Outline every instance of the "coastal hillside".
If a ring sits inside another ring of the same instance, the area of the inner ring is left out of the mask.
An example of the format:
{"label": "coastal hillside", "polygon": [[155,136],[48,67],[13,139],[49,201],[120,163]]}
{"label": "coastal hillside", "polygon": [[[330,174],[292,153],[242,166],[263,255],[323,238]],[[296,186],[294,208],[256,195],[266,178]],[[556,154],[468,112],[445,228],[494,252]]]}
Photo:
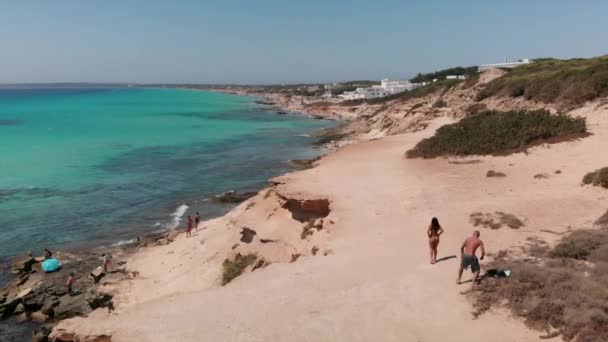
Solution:
{"label": "coastal hillside", "polygon": [[537,59],[532,63],[515,68],[484,86],[477,96],[477,100],[482,100],[491,97],[504,97],[513,98],[522,97],[529,100],[555,105],[565,109],[572,109],[582,105],[586,102],[601,97],[608,96],[608,55],[594,58],[586,59],[581,58],[565,60],[560,60],[551,58]]}
{"label": "coastal hillside", "polygon": [[[324,117],[345,119],[349,122],[336,133],[338,137],[357,136],[357,140],[373,139],[389,135],[415,131],[424,128],[428,120],[443,116],[458,119],[477,113],[489,110],[501,112],[545,109],[555,113],[564,113],[580,107],[587,102],[608,96],[608,57],[602,56],[597,58],[561,60],[548,58],[536,60],[532,63],[512,69],[492,69],[477,73],[473,68],[453,68],[433,73],[417,75],[415,79],[426,80],[437,80],[417,89],[385,97],[366,100],[334,101],[322,100],[314,100],[309,97],[275,92],[259,93],[270,99],[270,103],[295,111],[304,111]],[[467,75],[467,79],[445,79],[446,74],[457,72]],[[243,91],[256,93],[250,89]]]}
{"label": "coastal hillside", "polygon": [[[287,110],[303,110],[312,115],[343,118],[346,124],[321,136],[335,151],[318,160],[296,163],[305,169],[272,179],[270,185],[223,217],[201,223],[190,239],[173,232],[171,242],[142,248],[124,262],[131,278],[99,288],[112,295],[116,311],[96,310],[87,316],[62,321],[53,331],[52,338],[124,341],[178,340],[184,341],[242,339],[249,341],[283,340],[312,341],[366,341],[379,339],[390,341],[467,341],[481,338],[496,341],[539,341],[552,338],[574,341],[604,341],[607,304],[599,289],[607,285],[601,272],[605,267],[606,162],[595,152],[608,148],[608,103],[601,97],[566,112],[556,97],[550,104],[520,96],[515,98],[498,94],[478,99],[486,87],[515,71],[489,70],[461,81],[441,80],[402,97],[356,103],[306,103],[294,95],[265,93],[266,100]],[[465,277],[465,284],[455,284],[460,245],[474,229],[480,230],[488,253],[481,270],[495,269],[512,271],[512,279],[485,279],[478,291],[468,293],[470,279]],[[442,237],[438,264],[429,264],[425,233],[431,218],[437,216],[446,232]],[[576,286],[587,289],[587,297],[577,297]],[[577,269],[599,276],[587,280]],[[569,298],[562,302],[556,291]],[[455,337],[454,325],[461,329]],[[537,276],[545,271],[550,277]]]}
{"label": "coastal hillside", "polygon": [[[526,327],[523,316],[512,315],[494,304],[503,302],[503,297],[486,297],[477,304],[481,314],[474,316],[476,296],[458,294],[471,284],[455,285],[460,244],[475,229],[480,229],[488,254],[481,269],[510,267],[520,280],[524,271],[502,260],[506,250],[510,258],[522,258],[534,263],[555,262],[540,255],[531,260],[527,251],[539,240],[551,247],[572,230],[591,227],[605,211],[605,188],[580,185],[584,174],[606,166],[595,151],[605,149],[608,135],[608,109],[594,101],[571,114],[576,117],[584,117],[593,135],[576,141],[534,146],[524,153],[501,156],[478,156],[466,158],[406,159],[402,154],[423,139],[432,136],[437,128],[457,121],[448,116],[432,118],[425,129],[346,146],[315,163],[313,168],[273,179],[271,187],[246,201],[225,217],[202,223],[191,239],[181,235],[169,245],[145,248],[127,261],[126,267],[138,276],[113,287],[116,311],[97,310],[85,318],[75,318],[61,322],[52,336],[111,337],[113,341],[179,340],[184,341],[243,339],[249,341],[281,340],[314,341],[370,341],[382,336],[386,341],[467,341],[480,338],[496,341],[541,341],[547,334],[537,320],[530,320],[533,331]],[[440,263],[429,265],[425,232],[431,218],[437,216],[445,230],[439,249]],[[560,324],[549,327],[550,334],[559,333]],[[596,313],[592,305],[584,315]],[[570,330],[576,322],[567,321]],[[461,329],[454,335],[453,326]]]}

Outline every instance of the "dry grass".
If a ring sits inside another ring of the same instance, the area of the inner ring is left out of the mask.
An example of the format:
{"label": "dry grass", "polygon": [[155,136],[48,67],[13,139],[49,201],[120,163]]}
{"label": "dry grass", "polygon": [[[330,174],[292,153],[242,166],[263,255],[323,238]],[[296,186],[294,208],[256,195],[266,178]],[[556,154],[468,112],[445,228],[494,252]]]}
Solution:
{"label": "dry grass", "polygon": [[596,225],[602,227],[608,228],[608,210],[593,223]]}
{"label": "dry grass", "polygon": [[481,226],[485,228],[498,229],[506,225],[507,226],[512,229],[518,229],[524,226],[524,222],[513,214],[506,213],[502,212],[488,213],[473,212],[470,216],[470,222],[475,226]]}
{"label": "dry grass", "polygon": [[506,177],[506,174],[501,172],[498,172],[493,170],[489,170],[486,174],[486,177]]}
{"label": "dry grass", "polygon": [[487,105],[483,103],[474,103],[470,105],[465,109],[465,113],[468,115],[471,115],[479,113],[487,110]]}
{"label": "dry grass", "polygon": [[590,184],[596,186],[601,186],[605,188],[608,188],[608,167],[604,167],[593,172],[587,173],[583,178],[583,184],[587,185]]}
{"label": "dry grass", "polygon": [[447,102],[444,100],[440,98],[438,100],[433,103],[432,108],[443,108],[447,106]]}
{"label": "dry grass", "polygon": [[558,103],[565,107],[572,108],[580,105],[590,100],[608,95],[608,55],[594,58],[562,60],[552,59],[539,59],[532,63],[511,70],[503,76],[488,83],[478,95],[476,100],[482,100],[487,97],[496,96],[518,97],[522,96],[530,100],[534,100],[546,103]]}
{"label": "dry grass", "polygon": [[493,268],[511,269],[513,275],[509,278],[484,280],[475,298],[475,316],[479,316],[493,307],[505,305],[510,308],[513,314],[523,318],[528,326],[546,332],[545,337],[561,335],[565,341],[588,342],[606,341],[608,333],[608,230],[585,230],[577,231],[564,238],[551,250],[541,245],[535,252],[537,257],[536,261],[507,260],[498,258],[489,266]]}
{"label": "dry grass", "polygon": [[223,270],[222,281],[222,285],[226,285],[231,281],[242,274],[247,267],[254,264],[258,258],[255,254],[249,254],[245,255],[237,254],[234,260],[225,259],[222,265]]}

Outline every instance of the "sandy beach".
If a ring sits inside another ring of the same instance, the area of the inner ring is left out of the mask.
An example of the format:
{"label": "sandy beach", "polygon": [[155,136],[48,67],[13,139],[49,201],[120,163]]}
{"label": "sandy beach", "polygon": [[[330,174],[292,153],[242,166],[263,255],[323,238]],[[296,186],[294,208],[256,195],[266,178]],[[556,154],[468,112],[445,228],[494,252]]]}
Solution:
{"label": "sandy beach", "polygon": [[[223,217],[201,223],[191,239],[181,234],[172,244],[142,249],[127,260],[126,268],[138,275],[133,279],[109,285],[103,290],[114,293],[115,311],[97,310],[90,315],[62,321],[54,330],[54,336],[77,336],[83,341],[466,341],[473,339],[488,339],[494,341],[538,341],[540,333],[527,328],[522,321],[501,310],[494,310],[474,320],[470,295],[460,295],[471,283],[456,284],[460,244],[475,228],[469,219],[472,213],[511,213],[526,224],[517,230],[504,227],[495,230],[478,227],[490,256],[502,249],[517,253],[535,237],[553,244],[563,233],[580,228],[589,228],[605,210],[606,196],[600,188],[581,186],[581,178],[586,172],[602,167],[605,160],[596,153],[608,147],[608,108],[594,101],[570,114],[586,117],[591,136],[578,140],[533,147],[526,152],[500,157],[439,158],[430,160],[405,158],[404,153],[424,137],[431,136],[438,127],[455,121],[452,105],[438,114],[405,119],[420,124],[399,134],[363,134],[349,144],[322,158],[312,169],[290,173],[272,180],[274,186],[263,190]],[[238,254],[254,253],[262,261],[225,286],[221,285],[223,261]],[[432,266],[429,262],[426,228],[435,215],[445,229],[439,248],[440,262]],[[314,229],[305,235],[306,225],[301,215],[316,219]],[[505,173],[503,178],[485,177],[489,169]],[[470,280],[470,272],[462,280]]]}

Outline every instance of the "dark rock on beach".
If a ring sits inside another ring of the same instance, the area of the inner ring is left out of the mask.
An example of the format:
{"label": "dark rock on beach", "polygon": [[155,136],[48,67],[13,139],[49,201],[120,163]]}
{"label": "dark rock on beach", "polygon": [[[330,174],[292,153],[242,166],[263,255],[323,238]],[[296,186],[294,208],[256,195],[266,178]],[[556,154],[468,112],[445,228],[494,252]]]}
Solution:
{"label": "dark rock on beach", "polygon": [[333,142],[345,139],[353,133],[353,131],[349,129],[346,125],[340,125],[340,126],[329,128],[320,129],[312,134],[312,137],[315,138],[314,145],[318,146],[322,146]]}
{"label": "dark rock on beach", "polygon": [[38,262],[32,255],[23,255],[25,256],[20,256],[13,258],[12,262],[13,268],[12,272],[15,274],[26,273],[31,271],[32,270],[32,266]]}
{"label": "dark rock on beach", "polygon": [[259,100],[254,102],[257,104],[264,105],[275,105],[275,103],[271,101],[267,100]]}
{"label": "dark rock on beach", "polygon": [[229,191],[222,194],[218,195],[213,198],[213,201],[217,203],[240,203],[256,195],[258,193],[256,192],[242,192],[240,193],[236,191]]}
{"label": "dark rock on beach", "polygon": [[303,170],[312,168],[316,165],[313,164],[321,158],[322,157],[315,157],[317,158],[309,159],[300,159],[288,160],[288,164],[292,167],[299,170]]}

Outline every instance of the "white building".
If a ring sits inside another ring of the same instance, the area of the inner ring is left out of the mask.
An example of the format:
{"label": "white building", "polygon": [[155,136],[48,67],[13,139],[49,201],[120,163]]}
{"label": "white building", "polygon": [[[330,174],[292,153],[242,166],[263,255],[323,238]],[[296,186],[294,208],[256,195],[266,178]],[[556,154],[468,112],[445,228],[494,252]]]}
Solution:
{"label": "white building", "polygon": [[355,91],[345,92],[339,96],[346,100],[354,100],[371,99],[391,95],[385,91],[382,87],[378,86],[374,86],[369,88],[357,88]]}
{"label": "white building", "polygon": [[465,75],[448,75],[447,74],[446,79],[458,79],[463,80],[467,78]]}
{"label": "white building", "polygon": [[532,60],[527,58],[518,60],[516,61],[508,62],[505,57],[505,62],[501,63],[488,64],[480,65],[478,69],[479,71],[483,71],[491,69],[500,68],[514,68],[522,65],[529,64],[533,61]]}
{"label": "white building", "polygon": [[380,86],[388,92],[392,94],[398,93],[411,90],[415,88],[417,86],[416,85],[407,80],[397,80],[383,79]]}
{"label": "white building", "polygon": [[423,84],[411,83],[410,81],[383,79],[380,85],[376,85],[366,88],[358,88],[354,91],[349,92],[345,92],[339,96],[346,100],[351,100],[370,99],[383,97],[403,92],[412,90],[422,85]]}
{"label": "white building", "polygon": [[323,93],[322,98],[332,98],[333,96],[333,95],[329,89],[327,90],[326,90],[324,94]]}

